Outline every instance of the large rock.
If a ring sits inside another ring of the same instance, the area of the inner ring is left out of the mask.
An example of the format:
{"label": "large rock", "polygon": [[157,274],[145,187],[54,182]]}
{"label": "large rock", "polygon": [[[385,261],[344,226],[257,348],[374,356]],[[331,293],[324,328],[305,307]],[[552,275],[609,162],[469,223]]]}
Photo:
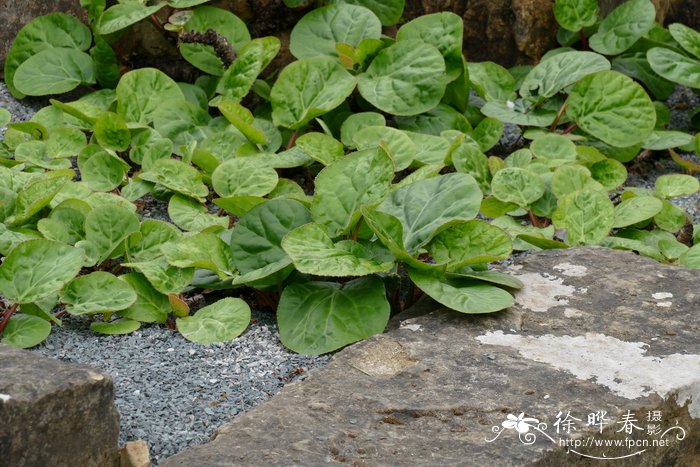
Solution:
{"label": "large rock", "polygon": [[86,366],[71,364],[42,357],[34,353],[0,344],[0,465],[16,467],[44,466],[87,467],[103,467],[116,466],[118,461],[119,416],[113,403],[114,391],[112,379]]}
{"label": "large rock", "polygon": [[447,310],[428,300],[394,320],[394,330],[340,351],[328,366],[311,372],[306,382],[287,385],[278,396],[217,430],[210,444],[193,448],[166,460],[161,466],[318,465],[340,462],[356,465],[591,465],[591,458],[615,458],[614,465],[696,465],[700,455],[700,271],[665,266],[630,253],[594,248],[586,248],[533,253],[510,269],[527,284],[509,310],[492,315],[470,316]]}

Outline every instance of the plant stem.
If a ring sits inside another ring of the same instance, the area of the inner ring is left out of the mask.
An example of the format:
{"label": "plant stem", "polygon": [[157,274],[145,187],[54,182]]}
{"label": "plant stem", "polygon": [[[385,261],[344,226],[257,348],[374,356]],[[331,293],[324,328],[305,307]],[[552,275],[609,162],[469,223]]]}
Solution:
{"label": "plant stem", "polygon": [[299,131],[299,129],[296,129],[292,134],[288,142],[288,144],[286,148],[287,150],[291,149],[294,145],[296,141]]}
{"label": "plant stem", "polygon": [[537,227],[541,227],[541,224],[539,218],[534,214],[532,210],[528,210],[528,214],[531,222],[533,226]]}
{"label": "plant stem", "polygon": [[353,231],[352,238],[353,241],[357,241],[357,238],[358,236],[361,223],[361,221],[358,221]]}
{"label": "plant stem", "polygon": [[2,320],[0,323],[0,333],[3,332],[6,326],[10,319],[17,309],[19,304],[15,303],[7,310],[6,310]]}
{"label": "plant stem", "polygon": [[586,39],[585,33],[583,29],[582,28],[579,32],[580,42],[581,40],[581,46],[582,50],[586,51],[590,49],[589,48],[587,37]]}
{"label": "plant stem", "polygon": [[157,16],[153,14],[149,16],[150,23],[151,22],[160,32],[164,33],[167,33]]}
{"label": "plant stem", "polygon": [[576,128],[577,128],[577,125],[574,123],[564,130],[562,133],[564,135],[568,134]]}
{"label": "plant stem", "polygon": [[54,318],[58,319],[67,314],[67,311],[65,307],[64,308],[57,312],[54,316]]}
{"label": "plant stem", "polygon": [[559,110],[556,116],[554,121],[548,130],[553,133],[556,129],[558,125],[561,118],[568,107],[568,103],[564,103]]}

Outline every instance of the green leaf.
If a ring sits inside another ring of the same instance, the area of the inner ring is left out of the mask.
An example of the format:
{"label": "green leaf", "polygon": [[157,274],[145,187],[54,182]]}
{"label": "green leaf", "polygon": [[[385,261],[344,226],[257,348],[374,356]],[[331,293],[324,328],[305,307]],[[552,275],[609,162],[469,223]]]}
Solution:
{"label": "green leaf", "polygon": [[223,100],[218,102],[217,106],[226,119],[248,139],[248,141],[254,144],[268,144],[267,137],[259,130],[253,126],[254,118],[253,114],[246,108],[234,101],[230,100]]}
{"label": "green leaf", "polygon": [[341,104],[351,94],[355,87],[356,79],[345,70],[339,63],[328,57],[314,57],[296,61],[284,68],[273,86],[271,91],[272,117],[275,125],[295,129],[303,127],[311,120],[332,110]]}
{"label": "green leaf", "polygon": [[493,62],[485,61],[487,62],[468,63],[468,68],[470,80],[477,94],[488,102],[505,102],[510,100],[514,100],[516,96],[515,91],[515,80],[508,70],[501,66]]}
{"label": "green leaf", "polygon": [[121,76],[119,63],[115,52],[106,40],[98,35],[95,38],[95,45],[90,50],[90,55],[95,65],[95,79],[103,88],[115,88],[117,85]]}
{"label": "green leaf", "polygon": [[[472,175],[477,181],[481,190],[485,192],[489,191],[491,178],[488,165],[488,159],[475,142],[460,132],[455,132],[456,136],[452,140],[452,145],[448,154],[448,160],[451,158],[453,165],[458,172],[466,173]],[[442,136],[449,140],[449,136],[446,131]]]}
{"label": "green leaf", "polygon": [[598,2],[595,0],[556,0],[553,9],[555,17],[560,26],[565,29],[576,33],[585,27],[593,26],[596,22],[598,17]]}
{"label": "green leaf", "polygon": [[281,296],[277,313],[277,320],[280,332],[280,340],[288,348],[301,354],[318,355],[335,350],[349,344],[383,332],[389,318],[390,308],[383,283],[378,277],[368,277],[353,280],[342,284],[333,282],[319,282],[297,283],[287,286]]}
{"label": "green leaf", "polygon": [[500,201],[496,197],[490,196],[483,199],[480,207],[480,211],[484,216],[492,218],[497,218],[517,209],[518,209],[518,205],[514,203]]}
{"label": "green leaf", "polygon": [[124,119],[118,114],[111,112],[104,112],[97,120],[94,126],[93,131],[98,143],[105,148],[117,151],[125,151],[129,146],[131,142],[131,135]]}
{"label": "green leaf", "polygon": [[606,190],[612,190],[623,184],[627,178],[627,171],[624,165],[618,161],[613,159],[605,159],[594,163],[590,167],[590,171],[593,179],[600,183]]}
{"label": "green leaf", "polygon": [[50,170],[69,169],[72,167],[70,160],[59,158],[52,158],[48,153],[47,144],[43,141],[32,140],[21,143],[15,149],[15,160],[18,162],[23,162]]}
{"label": "green leaf", "polygon": [[66,311],[73,315],[93,314],[121,310],[126,308],[133,304],[137,298],[136,293],[128,283],[107,272],[96,271],[79,277],[68,283],[61,293],[61,301],[66,305]]}
{"label": "green leaf", "polygon": [[639,240],[626,238],[614,237],[605,237],[600,243],[601,246],[608,248],[627,250],[635,251],[643,255],[654,259],[658,261],[663,261],[664,257],[656,246],[650,246]]}
{"label": "green leaf", "polygon": [[686,222],[687,216],[683,210],[666,200],[662,200],[662,209],[654,218],[654,222],[656,226],[663,230],[674,233],[679,231]]}
{"label": "green leaf", "polygon": [[130,263],[123,263],[123,266],[133,268],[145,276],[152,286],[159,292],[165,294],[180,294],[190,282],[194,276],[195,268],[179,268],[168,264],[164,257],[159,257],[150,261]]}
{"label": "green leaf", "polygon": [[113,33],[132,25],[152,15],[166,5],[163,1],[151,6],[147,6],[140,3],[129,2],[131,3],[122,3],[109,7],[101,16],[97,28],[97,32],[101,35],[105,35]]}
{"label": "green leaf", "polygon": [[459,279],[451,279],[441,280],[435,277],[418,271],[414,269],[408,269],[409,276],[414,283],[429,296],[443,305],[462,313],[474,314],[495,312],[513,305],[515,300],[507,291],[495,286],[474,281]]}
{"label": "green leaf", "polygon": [[108,335],[117,335],[128,334],[135,331],[140,328],[140,323],[134,320],[122,318],[123,319],[118,319],[108,322],[94,322],[90,323],[90,329],[95,332]]}
{"label": "green leaf", "polygon": [[224,197],[243,196],[264,196],[274,189],[278,181],[278,176],[276,170],[264,164],[261,164],[253,158],[236,158],[227,161],[218,166],[212,175],[212,185],[217,194]]}
{"label": "green leaf", "polygon": [[358,90],[365,99],[380,110],[396,115],[416,115],[434,108],[443,97],[446,87],[444,59],[437,48],[417,40],[404,40],[396,43],[380,51],[364,73],[358,76]]}
{"label": "green leaf", "polygon": [[476,127],[472,133],[471,136],[478,144],[481,151],[485,152],[494,147],[499,141],[503,133],[504,127],[503,122],[497,119],[486,117]]}
{"label": "green leaf", "polygon": [[524,284],[518,279],[512,275],[493,270],[473,271],[463,269],[455,272],[447,272],[446,275],[449,278],[456,278],[473,279],[514,289],[520,289],[524,287]]}
{"label": "green leaf", "polygon": [[487,103],[481,108],[481,112],[488,117],[496,118],[506,123],[510,123],[525,126],[534,126],[545,127],[550,125],[554,122],[557,112],[542,108],[536,108],[533,110],[523,111],[514,103],[510,101],[506,103],[492,101]]}
{"label": "green leaf", "polygon": [[85,250],[91,264],[100,264],[111,256],[113,251],[118,248],[129,235],[139,230],[139,221],[136,215],[126,208],[110,204],[104,204],[94,208],[85,218],[85,241],[75,244]]}
{"label": "green leaf", "polygon": [[655,190],[657,195],[663,198],[669,198],[692,195],[700,190],[700,181],[695,177],[689,175],[677,174],[672,174],[668,175],[663,175],[657,178],[655,185]]}
{"label": "green leaf", "polygon": [[355,134],[363,128],[371,126],[386,126],[386,121],[383,115],[376,112],[362,112],[349,115],[345,121],[341,124],[341,140],[343,144],[349,147],[354,147],[354,143],[353,139]]}
{"label": "green leaf", "polygon": [[653,150],[664,150],[678,147],[693,143],[694,139],[693,136],[687,133],[679,131],[675,131],[655,130],[647,137],[642,146],[644,149]]}
{"label": "green leaf", "polygon": [[491,183],[492,194],[499,200],[503,202],[516,204],[521,207],[525,208],[540,198],[545,193],[545,185],[541,178],[536,174],[526,169],[515,167],[506,167],[495,174]]}
{"label": "green leaf", "polygon": [[688,52],[700,59],[700,33],[692,28],[680,23],[675,23],[668,26],[668,30],[675,40]]}
{"label": "green leaf", "polygon": [[119,278],[129,284],[135,292],[137,296],[136,301],[127,308],[118,311],[119,315],[125,318],[142,322],[152,322],[163,323],[166,321],[171,308],[167,295],[161,293],[151,286],[151,285],[144,276],[138,273],[129,273],[121,276]]}
{"label": "green leaf", "polygon": [[451,12],[440,12],[417,17],[401,26],[396,35],[396,41],[414,40],[418,39],[427,44],[435,46],[444,57],[449,82],[455,80],[463,71],[462,49],[463,45],[463,18]]}
{"label": "green leaf", "polygon": [[[626,54],[616,57],[612,61],[612,69],[620,72],[641,82],[659,99],[667,99],[675,89],[674,83],[658,75],[651,67],[645,51],[631,54]],[[657,128],[659,125],[659,120],[657,116]]]}
{"label": "green leaf", "polygon": [[589,38],[589,45],[595,51],[604,55],[617,55],[625,51],[652,29],[656,18],[656,10],[654,4],[649,0],[631,0],[623,3],[608,14],[598,27],[598,31]]}
{"label": "green leaf", "polygon": [[583,166],[575,165],[566,165],[557,168],[552,176],[551,183],[551,191],[558,199],[572,192],[587,188],[591,181],[591,174],[589,170]]}
{"label": "green leaf", "polygon": [[303,135],[297,139],[296,144],[301,149],[313,159],[326,166],[343,157],[345,153],[343,144],[334,138],[323,133],[315,132],[311,132]]}
{"label": "green leaf", "polygon": [[363,6],[371,10],[380,20],[382,25],[389,26],[396,24],[400,19],[404,9],[405,0],[337,0],[343,3]]}
{"label": "green leaf", "polygon": [[660,47],[651,48],[647,53],[647,59],[652,69],[662,77],[671,81],[693,88],[700,88],[700,60],[693,59],[669,49]]}
{"label": "green leaf", "polygon": [[380,147],[390,156],[394,164],[394,171],[400,171],[408,168],[413,161],[416,153],[416,147],[410,137],[400,130],[384,126],[369,126],[363,128],[355,133],[353,138],[354,144],[358,150],[362,150]]}
{"label": "green leaf", "polygon": [[130,236],[128,247],[128,256],[139,261],[147,261],[162,256],[161,247],[162,244],[181,238],[182,234],[178,229],[171,224],[167,222],[151,219],[146,219],[141,224],[138,232]]}
{"label": "green leaf", "polygon": [[208,345],[214,343],[230,341],[242,334],[250,323],[251,313],[249,306],[242,300],[238,298],[227,297],[200,309],[192,317],[179,318],[175,321],[177,328],[185,339],[199,344]]}
{"label": "green leaf", "polygon": [[541,62],[528,73],[522,82],[520,88],[520,94],[524,97],[532,97],[537,96],[545,98],[550,98],[585,76],[598,71],[610,70],[611,65],[606,58],[601,55],[591,52],[572,51],[558,54]]}
{"label": "green leaf", "polygon": [[608,198],[607,193],[599,191],[580,190],[569,194],[559,200],[557,208],[553,215],[552,220],[557,229],[567,229],[567,243],[574,245],[581,244],[596,244],[607,236],[614,223],[614,208],[612,203]]}
{"label": "green leaf", "polygon": [[117,156],[110,153],[97,145],[92,144],[85,147],[78,156],[77,160],[77,164],[80,171],[82,180],[91,190],[108,192],[120,185],[123,181],[126,173],[130,168],[128,164]]}
{"label": "green leaf", "polygon": [[168,206],[168,213],[173,223],[182,229],[188,231],[200,231],[213,226],[228,227],[229,222],[229,218],[225,216],[218,216],[209,213],[205,206],[193,199],[179,194],[176,194],[170,198]]}
{"label": "green leaf", "polygon": [[474,178],[470,175],[459,173],[452,173],[428,179],[415,182],[391,193],[376,209],[381,212],[388,214],[398,219],[403,227],[402,237],[405,248],[409,253],[414,253],[429,242],[434,236],[454,222],[462,220],[469,220],[475,217],[478,212],[482,195]]}
{"label": "green leaf", "polygon": [[1,344],[9,345],[20,348],[30,348],[40,343],[48,337],[51,331],[51,323],[39,317],[25,314],[18,314],[11,317],[6,326],[3,332],[2,340],[0,340]]}
{"label": "green leaf", "polygon": [[679,264],[688,268],[700,269],[700,244],[695,245],[689,249],[679,257]]}
{"label": "green leaf", "polygon": [[18,226],[23,224],[45,207],[46,207],[66,183],[72,178],[72,174],[66,174],[56,171],[35,180],[26,185],[18,194],[15,203],[15,214],[5,219],[5,223],[9,226]]}
{"label": "green leaf", "polygon": [[652,196],[635,196],[623,201],[614,208],[614,222],[612,226],[614,228],[626,227],[652,218],[662,210],[662,202],[658,199]]}
{"label": "green leaf", "polygon": [[92,39],[90,29],[75,17],[61,13],[53,13],[43,16],[38,16],[25,25],[17,34],[8,51],[4,63],[4,80],[8,88],[14,97],[20,99],[26,96],[14,87],[14,76],[17,69],[23,62],[32,56],[44,50],[56,47],[77,49],[83,51],[88,49]]}
{"label": "green leaf", "polygon": [[0,126],[5,126],[12,120],[12,116],[10,112],[3,108],[1,109],[0,110]]}
{"label": "green leaf", "polygon": [[84,258],[82,253],[79,249],[63,244],[43,239],[24,241],[10,251],[0,266],[0,293],[12,303],[27,303],[34,302],[57,292],[80,271]]}
{"label": "green leaf", "polygon": [[19,65],[14,74],[13,81],[15,88],[21,93],[33,96],[39,96],[64,93],[72,90],[82,84],[86,85],[95,83],[94,66],[91,56],[77,49],[63,48],[50,48],[33,55]]}
{"label": "green leaf", "polygon": [[317,175],[315,182],[315,192],[311,207],[311,211],[314,221],[327,226],[330,237],[336,237],[347,232],[359,220],[361,207],[371,205],[380,202],[388,193],[394,174],[394,169],[392,161],[382,149],[375,149],[356,152],[348,155],[325,168]]}
{"label": "green leaf", "polygon": [[351,276],[361,276],[390,270],[394,266],[392,262],[381,263],[373,259],[371,253],[360,244],[350,240],[344,241],[334,244],[324,227],[320,224],[310,223],[297,228],[288,233],[282,240],[282,248],[291,258],[297,270],[305,274],[336,277]]}
{"label": "green leaf", "polygon": [[239,101],[249,93],[257,77],[269,64],[279,51],[280,47],[280,41],[275,37],[265,37],[254,39],[247,43],[238,51],[238,55],[236,59],[224,73],[217,86],[216,92],[221,94],[223,99],[231,99],[235,101]]}
{"label": "green leaf", "polygon": [[265,198],[257,196],[232,196],[234,197],[217,198],[213,200],[214,204],[237,217],[241,217],[248,213],[253,208],[258,205],[267,201]]}
{"label": "green leaf", "polygon": [[379,19],[368,9],[361,6],[339,3],[323,7],[314,9],[299,20],[292,30],[290,38],[290,52],[298,59],[322,56],[337,57],[336,44],[347,44],[356,48],[364,38],[380,39],[381,33],[381,24]]}
{"label": "green leaf", "polygon": [[[185,28],[187,32],[197,31],[203,33],[210,29],[225,38],[234,50],[238,50],[251,39],[249,32],[244,22],[234,14],[227,10],[209,6],[201,6],[194,9],[194,13],[191,19],[186,23]],[[201,70],[213,76],[223,76],[225,69],[223,62],[217,54],[213,45],[201,43],[181,43],[179,47],[182,55],[190,63]]]}
{"label": "green leaf", "polygon": [[128,122],[147,124],[152,122],[156,110],[166,102],[175,100],[184,100],[185,97],[177,83],[162,72],[153,68],[141,68],[127,73],[122,76],[116,88],[117,102],[117,112]]}
{"label": "green leaf", "polygon": [[603,71],[586,76],[574,85],[567,101],[568,105],[567,114],[584,131],[612,146],[619,147],[633,146],[644,141],[654,128],[656,116],[653,104],[643,88],[628,77],[613,71]]}
{"label": "green leaf", "polygon": [[430,135],[439,136],[445,131],[450,130],[456,130],[468,133],[472,131],[471,125],[465,116],[450,106],[442,103],[434,108],[424,113],[413,116],[397,116],[394,120],[399,128],[403,130]]}
{"label": "green leaf", "polygon": [[442,231],[428,244],[428,249],[437,263],[447,263],[448,270],[454,270],[471,264],[486,263],[508,258],[512,251],[512,244],[509,236],[505,231],[482,220],[473,220],[457,224]]}
{"label": "green leaf", "polygon": [[140,174],[140,178],[162,185],[171,190],[196,199],[203,202],[209,192],[202,180],[202,174],[190,165],[178,160],[172,159],[160,159],[155,161],[149,170]]}
{"label": "green leaf", "polygon": [[217,273],[222,280],[233,275],[232,259],[228,245],[215,234],[206,232],[201,232],[195,235],[180,238],[161,245],[161,250],[169,264],[181,268],[200,268],[212,270]]}
{"label": "green leaf", "polygon": [[211,118],[207,111],[195,104],[184,100],[174,100],[165,102],[159,106],[153,115],[153,126],[162,136],[170,139],[173,143],[175,153],[181,155],[184,147],[189,145],[194,142],[198,142],[206,138],[211,135],[212,129],[206,125],[210,124]]}
{"label": "green leaf", "polygon": [[52,157],[56,158],[71,157],[76,155],[87,145],[85,134],[80,130],[76,128],[59,128],[51,131],[49,138],[46,142],[47,153]]}

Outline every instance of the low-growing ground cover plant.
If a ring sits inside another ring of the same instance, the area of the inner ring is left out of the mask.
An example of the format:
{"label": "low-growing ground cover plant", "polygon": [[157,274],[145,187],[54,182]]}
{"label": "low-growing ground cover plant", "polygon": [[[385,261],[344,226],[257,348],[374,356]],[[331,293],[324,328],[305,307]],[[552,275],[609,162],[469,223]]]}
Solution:
{"label": "low-growing ground cover plant", "polygon": [[[84,0],[92,28],[60,13],[37,18],[20,31],[7,56],[4,78],[14,96],[59,94],[81,86],[101,87],[72,102],[53,101],[27,122],[11,123],[8,112],[0,113],[0,123],[8,126],[0,150],[0,291],[5,303],[0,319],[2,342],[26,348],[41,342],[63,315],[90,315],[96,333],[131,333],[143,323],[170,324],[190,340],[204,344],[232,339],[241,334],[250,322],[250,307],[241,297],[254,289],[259,301],[276,309],[281,341],[291,350],[311,354],[326,353],[383,331],[390,316],[423,293],[461,313],[490,313],[510,307],[520,280],[489,268],[488,263],[508,258],[514,250],[561,248],[577,245],[596,245],[633,250],[666,263],[700,268],[699,227],[668,199],[698,192],[698,178],[683,173],[659,177],[654,190],[623,187],[628,175],[624,164],[643,151],[667,150],[691,173],[698,168],[680,154],[699,150],[698,136],[665,129],[669,110],[648,95],[664,99],[676,83],[700,89],[700,33],[682,25],[656,26],[653,5],[647,0],[630,0],[601,21],[594,2],[556,1],[555,10],[564,47],[549,52],[537,66],[506,69],[492,62],[468,63],[462,52],[462,19],[451,13],[430,14],[402,24],[394,37],[384,36],[382,27],[399,23],[404,1],[345,0],[310,9],[291,31],[290,50],[296,59],[274,75],[261,76],[281,47],[276,37],[251,38],[245,24],[232,13],[206,5],[206,0],[123,1],[107,8],[104,1]],[[177,39],[184,58],[203,72],[195,83],[179,83],[153,67],[124,71],[110,44],[134,23],[150,18],[162,8],[174,9],[163,30]],[[226,297],[191,314],[186,295],[196,289],[229,291]],[[506,123],[522,126],[521,147],[506,154],[495,151]],[[146,198],[167,202],[168,221],[141,218],[137,213]],[[289,7],[307,7],[306,2],[289,2]]]}

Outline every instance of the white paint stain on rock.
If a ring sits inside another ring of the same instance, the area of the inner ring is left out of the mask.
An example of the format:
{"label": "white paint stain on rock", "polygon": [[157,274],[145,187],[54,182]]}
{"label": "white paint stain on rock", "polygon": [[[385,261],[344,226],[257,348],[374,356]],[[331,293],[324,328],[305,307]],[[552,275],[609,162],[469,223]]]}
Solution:
{"label": "white paint stain on rock", "polygon": [[565,276],[574,277],[582,277],[587,275],[587,269],[585,266],[572,264],[567,262],[556,265],[552,268],[559,271]]}
{"label": "white paint stain on rock", "polygon": [[582,380],[591,380],[595,383],[604,386],[617,395],[629,399],[649,396],[654,393],[664,397],[672,393],[679,393],[678,403],[683,406],[687,400],[691,401],[689,412],[695,418],[700,418],[700,355],[690,354],[674,354],[662,356],[647,356],[644,342],[626,342],[613,337],[598,333],[588,333],[582,336],[561,336],[545,335],[536,337],[513,334],[505,334],[501,331],[487,333],[476,338],[481,343],[508,347],[518,350],[523,357],[548,364],[559,370],[565,370]]}
{"label": "white paint stain on rock", "polygon": [[658,307],[667,307],[667,308],[672,306],[672,302],[668,302],[668,301],[666,302],[659,302],[655,305]]}
{"label": "white paint stain on rock", "polygon": [[4,394],[0,393],[0,401],[4,402],[2,403],[6,402],[11,399],[11,396],[7,394]]}
{"label": "white paint stain on rock", "polygon": [[672,293],[664,292],[658,292],[653,294],[652,293],[652,297],[657,300],[667,299],[668,298],[672,298],[673,296],[673,294]]}
{"label": "white paint stain on rock", "polygon": [[404,324],[404,322],[402,322],[400,326],[400,329],[407,329],[413,331],[417,331],[421,329],[421,325],[419,324]]}
{"label": "white paint stain on rock", "polygon": [[577,291],[575,287],[563,284],[563,279],[555,277],[546,277],[538,273],[527,273],[516,276],[524,283],[524,287],[515,295],[515,301],[522,306],[534,312],[546,312],[551,308],[557,306],[568,305],[568,301],[565,297],[570,297]]}

